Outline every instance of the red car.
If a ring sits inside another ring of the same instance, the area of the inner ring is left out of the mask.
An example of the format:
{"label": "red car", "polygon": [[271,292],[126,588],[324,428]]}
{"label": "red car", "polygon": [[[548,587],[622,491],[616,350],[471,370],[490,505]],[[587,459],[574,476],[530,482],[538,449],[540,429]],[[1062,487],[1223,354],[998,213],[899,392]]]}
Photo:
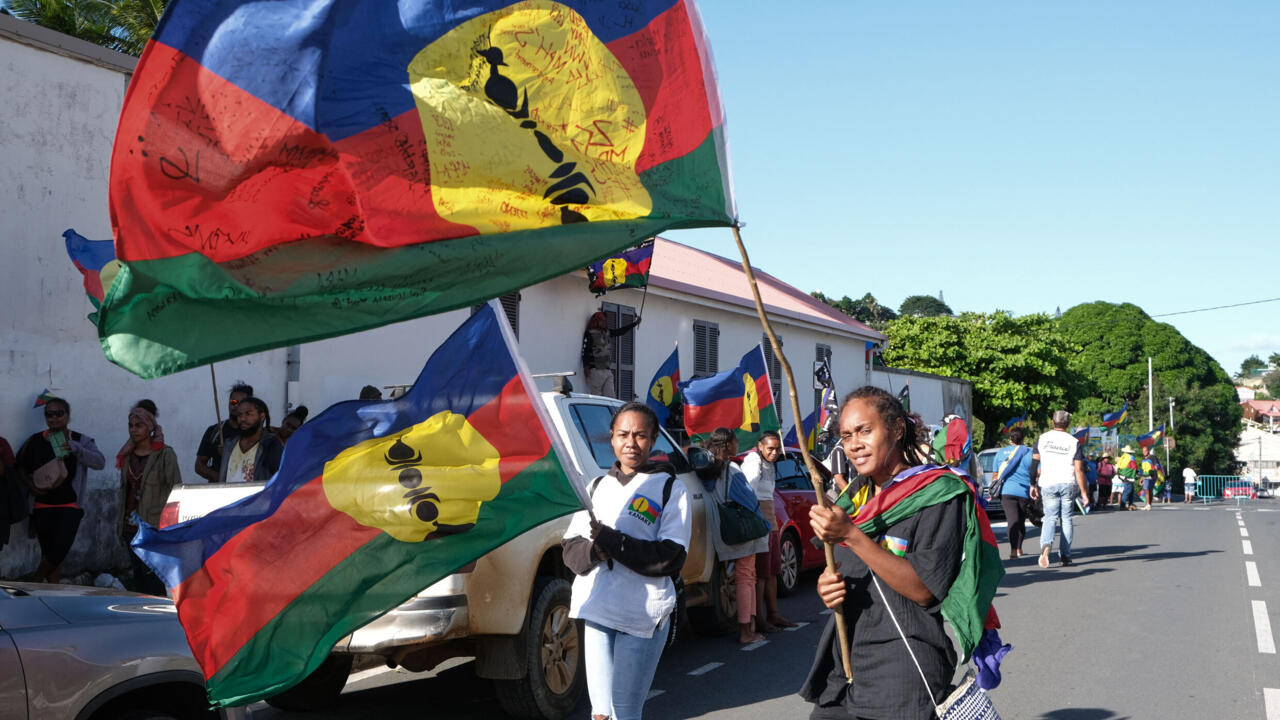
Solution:
{"label": "red car", "polygon": [[[787,449],[783,457],[776,462],[775,504],[785,508],[788,519],[781,527],[780,547],[782,560],[782,570],[779,577],[779,594],[791,595],[798,588],[800,572],[825,565],[825,556],[820,544],[815,544],[813,531],[809,522],[809,508],[816,503],[815,490],[798,449]],[[824,487],[829,487],[832,475],[820,462],[816,465]]]}
{"label": "red car", "polygon": [[1257,493],[1256,489],[1252,483],[1245,481],[1232,481],[1225,484],[1222,493],[1223,499],[1244,498],[1251,500],[1257,499]]}

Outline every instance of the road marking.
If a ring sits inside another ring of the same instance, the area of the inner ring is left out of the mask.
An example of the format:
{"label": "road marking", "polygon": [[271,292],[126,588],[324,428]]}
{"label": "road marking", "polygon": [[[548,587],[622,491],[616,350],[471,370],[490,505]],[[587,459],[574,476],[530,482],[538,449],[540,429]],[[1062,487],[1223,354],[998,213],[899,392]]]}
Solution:
{"label": "road marking", "polygon": [[1280,720],[1280,689],[1264,688],[1264,703],[1266,710],[1266,720]]}
{"label": "road marking", "polygon": [[784,630],[790,632],[794,632],[799,630],[809,624],[808,622],[796,622],[793,627],[784,628]]}
{"label": "road marking", "polygon": [[761,640],[741,647],[741,651],[746,652],[753,651],[770,643],[768,640]]}
{"label": "road marking", "polygon": [[690,676],[699,676],[707,673],[719,667],[723,666],[724,663],[718,662],[713,662],[686,673]]}
{"label": "road marking", "polygon": [[1242,540],[1243,550],[1243,554],[1248,555],[1252,555],[1253,553],[1251,541],[1247,540]]}
{"label": "road marking", "polygon": [[646,702],[653,699],[658,696],[664,694],[665,691],[660,689],[652,689],[648,694],[646,698]]}
{"label": "road marking", "polygon": [[1237,518],[1238,522],[1238,526],[1243,527],[1245,526],[1245,522],[1241,519]]}
{"label": "road marking", "polygon": [[1276,649],[1271,629],[1265,601],[1253,600],[1252,605],[1258,648],[1258,652],[1266,654],[1276,654]]}
{"label": "road marking", "polygon": [[1248,537],[1249,535],[1247,528],[1241,527],[1240,530],[1241,537]]}
{"label": "road marking", "polygon": [[1252,561],[1246,561],[1246,571],[1249,587],[1261,587],[1261,582],[1256,563]]}

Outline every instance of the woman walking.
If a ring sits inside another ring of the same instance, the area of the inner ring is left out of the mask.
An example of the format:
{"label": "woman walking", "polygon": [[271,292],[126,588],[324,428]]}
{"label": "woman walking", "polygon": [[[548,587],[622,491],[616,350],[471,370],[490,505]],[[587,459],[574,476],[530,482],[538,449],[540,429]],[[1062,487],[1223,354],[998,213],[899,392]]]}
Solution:
{"label": "woman walking", "polygon": [[43,405],[47,429],[32,435],[24,442],[17,455],[17,465],[24,471],[34,498],[34,508],[30,516],[41,550],[41,561],[31,581],[57,583],[61,581],[61,567],[74,541],[84,512],[78,503],[77,489],[83,489],[88,468],[103,469],[106,460],[91,437],[68,429],[70,418],[69,402],[61,398],[51,398]]}
{"label": "woman walking", "polygon": [[1112,482],[1117,470],[1109,455],[1103,455],[1097,465],[1098,481],[1098,501],[1097,510],[1104,510],[1112,504]]}
{"label": "woman walking", "polygon": [[1011,560],[1023,557],[1022,545],[1026,535],[1026,522],[1035,516],[1035,503],[1030,498],[1030,480],[1031,450],[1023,444],[1025,436],[1022,427],[1015,427],[1009,432],[1010,444],[998,452],[994,460],[997,469],[994,482],[1004,481],[1001,487],[1001,504],[1006,516]]}
{"label": "woman walking", "polygon": [[120,516],[118,524],[119,537],[129,553],[135,591],[153,595],[164,596],[166,590],[162,581],[132,552],[130,544],[138,530],[140,520],[154,526],[159,524],[161,514],[171,489],[181,481],[176,455],[173,449],[164,443],[163,433],[156,421],[153,402],[141,401],[128,413],[128,427],[129,439],[117,457],[117,467],[120,473]]}
{"label": "woman walking", "polygon": [[611,470],[588,484],[594,511],[581,511],[574,516],[562,544],[565,563],[575,574],[569,616],[585,620],[584,647],[588,689],[593,720],[639,720],[666,638],[671,614],[678,604],[673,579],[684,565],[691,529],[686,491],[665,466],[649,464],[649,456],[659,432],[657,416],[645,403],[626,403],[614,416],[610,428],[610,441],[617,460]]}
{"label": "woman walking", "polygon": [[[755,554],[768,551],[769,543],[768,534],[754,540],[731,545],[723,540],[720,529],[718,512],[709,513],[708,531],[712,536],[719,562],[733,561],[737,616],[740,643],[745,645],[761,641],[765,637],[755,630],[758,612],[757,604]],[[760,505],[744,474],[732,460],[738,451],[737,436],[728,428],[718,428],[709,435],[703,447],[713,456],[714,464],[700,475],[707,490],[719,505],[732,501],[763,517]]]}

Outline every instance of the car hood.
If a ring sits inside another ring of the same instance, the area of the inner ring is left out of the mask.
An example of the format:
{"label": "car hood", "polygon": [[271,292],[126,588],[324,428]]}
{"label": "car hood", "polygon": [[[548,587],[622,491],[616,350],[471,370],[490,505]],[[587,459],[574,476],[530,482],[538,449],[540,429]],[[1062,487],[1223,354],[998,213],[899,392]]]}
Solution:
{"label": "car hood", "polygon": [[82,624],[114,623],[132,621],[156,621],[173,622],[176,616],[176,610],[172,600],[109,588],[5,582],[0,584],[0,590],[14,597],[25,597],[37,600],[67,623]]}

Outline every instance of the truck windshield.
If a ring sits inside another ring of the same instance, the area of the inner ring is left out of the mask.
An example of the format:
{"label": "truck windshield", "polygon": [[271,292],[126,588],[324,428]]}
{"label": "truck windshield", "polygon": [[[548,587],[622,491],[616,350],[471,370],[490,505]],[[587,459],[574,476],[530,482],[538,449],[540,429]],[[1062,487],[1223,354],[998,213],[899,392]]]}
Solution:
{"label": "truck windshield", "polygon": [[[574,403],[571,407],[571,413],[575,424],[588,445],[594,461],[602,473],[613,466],[615,458],[610,441],[609,425],[616,408],[611,405],[592,403]],[[670,462],[678,472],[686,472],[691,468],[683,453],[679,451],[666,433],[660,431],[651,454],[652,461]]]}

